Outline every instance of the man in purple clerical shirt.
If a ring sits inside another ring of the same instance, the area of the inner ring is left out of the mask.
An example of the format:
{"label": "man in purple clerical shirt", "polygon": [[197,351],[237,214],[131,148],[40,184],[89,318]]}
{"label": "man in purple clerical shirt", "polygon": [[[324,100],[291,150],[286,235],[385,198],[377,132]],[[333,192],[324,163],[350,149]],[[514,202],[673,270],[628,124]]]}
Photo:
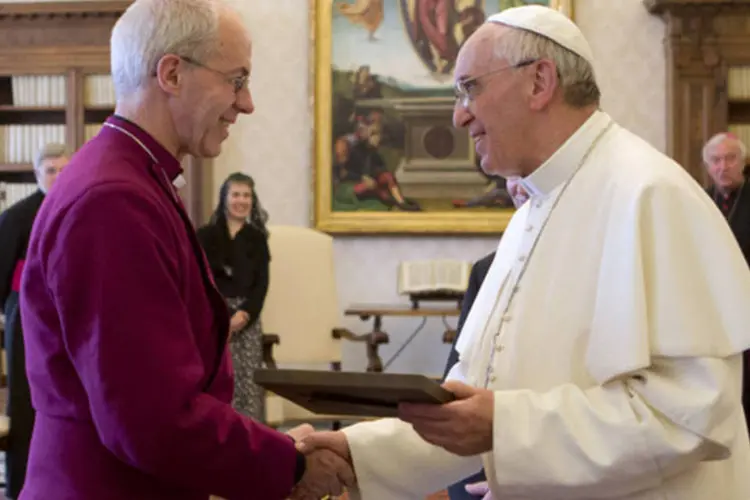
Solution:
{"label": "man in purple clerical shirt", "polygon": [[45,199],[32,232],[21,287],[21,308],[26,340],[27,368],[36,416],[23,500],[206,500],[213,494],[230,500],[253,499],[317,498],[337,492],[352,479],[350,467],[331,453],[300,455],[291,436],[300,438],[310,427],[282,434],[241,415],[230,407],[233,383],[227,348],[229,322],[226,305],[215,287],[192,227],[174,187],[181,179],[180,160],[186,153],[199,157],[217,157],[234,121],[255,110],[249,89],[251,42],[238,15],[219,2],[208,0],[136,0],[116,23],[111,38],[111,66],[117,101],[115,115],[107,120],[100,134],[86,144],[73,158]]}

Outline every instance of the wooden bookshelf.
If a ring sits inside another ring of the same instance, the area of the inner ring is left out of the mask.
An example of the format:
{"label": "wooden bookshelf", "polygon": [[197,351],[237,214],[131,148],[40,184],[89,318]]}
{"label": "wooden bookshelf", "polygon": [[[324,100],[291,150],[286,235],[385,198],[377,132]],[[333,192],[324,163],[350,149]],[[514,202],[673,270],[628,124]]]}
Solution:
{"label": "wooden bookshelf", "polygon": [[[713,134],[750,123],[750,0],[643,0],[648,11],[664,19],[666,26],[665,50],[667,68],[667,152],[680,163],[698,180],[705,183],[707,179],[701,156],[703,145]],[[747,93],[739,96],[730,91],[730,74],[739,67],[748,67]]]}
{"label": "wooden bookshelf", "polygon": [[[24,146],[22,154],[8,154],[9,126],[16,134],[23,126],[22,136],[28,132],[36,143],[50,142],[59,135],[72,150],[77,150],[114,110],[114,97],[103,100],[99,94],[91,101],[91,89],[101,85],[108,77],[110,70],[109,40],[112,28],[118,18],[130,4],[130,0],[110,0],[106,1],[14,3],[0,3],[0,139],[3,147],[0,156],[0,182],[34,182],[30,151],[38,148]],[[202,186],[207,169],[201,167],[199,160],[188,158],[184,161],[185,175],[188,185],[181,194],[193,222],[198,225],[203,222]]]}

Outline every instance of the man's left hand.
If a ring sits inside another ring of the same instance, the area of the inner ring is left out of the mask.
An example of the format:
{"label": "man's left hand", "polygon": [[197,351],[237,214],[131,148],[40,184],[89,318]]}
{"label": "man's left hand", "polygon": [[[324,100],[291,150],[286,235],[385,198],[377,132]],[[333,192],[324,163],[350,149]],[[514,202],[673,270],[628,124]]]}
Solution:
{"label": "man's left hand", "polygon": [[490,390],[472,387],[456,381],[448,381],[442,386],[455,395],[456,400],[442,405],[418,404],[403,403],[399,405],[399,418],[411,424],[417,433],[426,441],[461,456],[471,456],[490,451],[492,447],[494,403],[494,394]]}

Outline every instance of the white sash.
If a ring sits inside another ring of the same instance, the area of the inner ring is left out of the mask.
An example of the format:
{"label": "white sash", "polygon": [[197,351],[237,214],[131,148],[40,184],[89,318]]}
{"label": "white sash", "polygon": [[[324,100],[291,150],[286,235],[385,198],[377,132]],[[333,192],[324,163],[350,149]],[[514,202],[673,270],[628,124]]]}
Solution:
{"label": "white sash", "polygon": [[[502,290],[506,286],[521,245],[523,236],[523,225],[526,221],[528,214],[528,202],[514,214],[499,242],[496,254],[461,330],[456,346],[460,362],[465,370],[480,360],[475,355],[475,349],[482,345],[490,317],[495,309]],[[470,378],[469,383],[473,385],[479,382]]]}

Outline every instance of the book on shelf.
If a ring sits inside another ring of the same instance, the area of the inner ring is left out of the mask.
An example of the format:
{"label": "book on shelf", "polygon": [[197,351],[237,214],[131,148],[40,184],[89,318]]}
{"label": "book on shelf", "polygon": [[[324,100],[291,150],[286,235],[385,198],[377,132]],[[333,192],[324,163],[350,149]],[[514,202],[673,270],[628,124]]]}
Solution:
{"label": "book on shelf", "polygon": [[0,182],[0,213],[11,206],[34,193],[38,188],[37,184],[33,183],[10,183]]}
{"label": "book on shelf", "polygon": [[[66,77],[62,75],[20,75],[10,77],[12,106],[24,108],[65,108],[67,100],[67,90]],[[114,107],[115,95],[111,75],[107,74],[98,74],[96,75],[86,75],[84,82],[84,106],[89,107]]]}
{"label": "book on shelf", "polygon": [[728,96],[729,100],[750,100],[750,66],[735,66],[728,69],[728,80],[727,84]]}
{"label": "book on shelf", "polygon": [[96,136],[101,130],[103,126],[100,124],[86,124],[84,127],[84,139],[86,142],[90,140]]}
{"label": "book on shelf", "polygon": [[66,125],[37,124],[39,125],[6,125],[0,126],[0,153],[3,163],[32,163],[39,149],[49,143],[59,143],[64,144],[66,140]]}
{"label": "book on shelf", "polygon": [[729,132],[735,134],[746,146],[750,147],[750,125],[736,124],[730,124],[728,128]]}
{"label": "book on shelf", "polygon": [[89,75],[85,78],[84,87],[84,102],[86,107],[114,107],[115,99],[114,89],[111,75],[106,74],[102,75]]}
{"label": "book on shelf", "polygon": [[22,107],[64,107],[66,102],[66,83],[65,76],[61,75],[22,75],[11,77],[11,90],[13,106]]}
{"label": "book on shelf", "polygon": [[429,294],[461,295],[466,291],[472,266],[471,261],[466,261],[446,259],[436,259],[432,260],[425,260],[405,261],[400,263],[398,273],[398,294],[414,296]]}

